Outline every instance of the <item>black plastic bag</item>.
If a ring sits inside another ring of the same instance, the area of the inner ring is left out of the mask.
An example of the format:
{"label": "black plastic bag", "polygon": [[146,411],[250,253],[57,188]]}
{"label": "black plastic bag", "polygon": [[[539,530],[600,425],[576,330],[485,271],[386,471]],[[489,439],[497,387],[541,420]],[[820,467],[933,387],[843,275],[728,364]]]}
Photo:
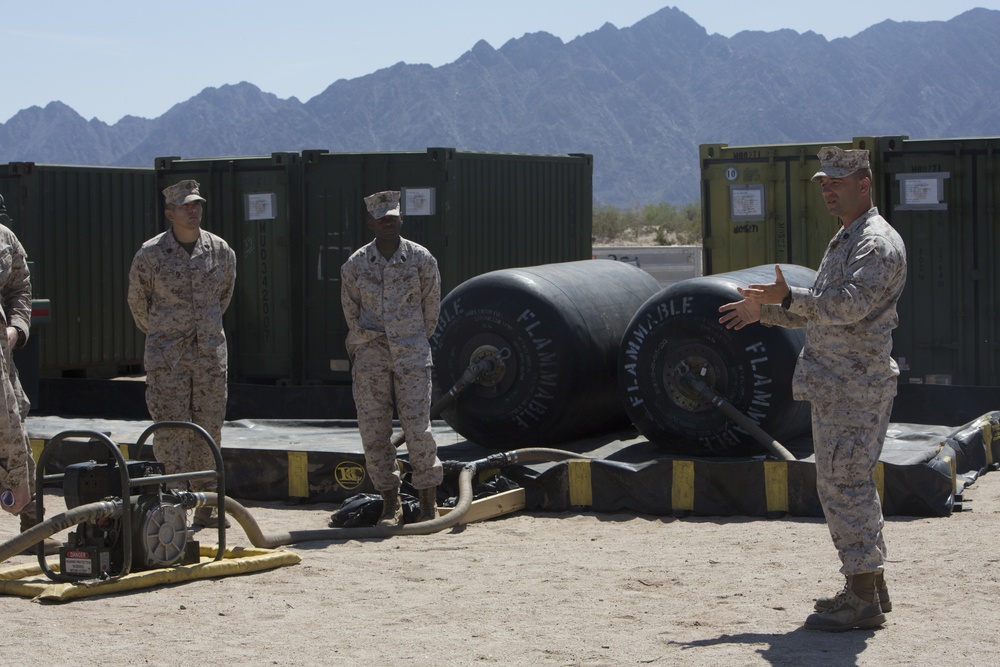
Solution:
{"label": "black plastic bag", "polygon": [[[521,487],[518,483],[500,474],[496,474],[484,482],[473,487],[473,500],[476,500],[494,495]],[[441,506],[448,507],[454,507],[457,503],[457,490],[455,495],[449,497],[441,503]]]}
{"label": "black plastic bag", "polygon": [[[339,509],[332,514],[329,526],[335,528],[367,527],[375,526],[382,512],[383,506],[383,500],[380,494],[358,494],[345,500]],[[416,520],[419,510],[419,502],[416,497],[407,493],[399,492],[404,516],[404,523],[411,523]]]}

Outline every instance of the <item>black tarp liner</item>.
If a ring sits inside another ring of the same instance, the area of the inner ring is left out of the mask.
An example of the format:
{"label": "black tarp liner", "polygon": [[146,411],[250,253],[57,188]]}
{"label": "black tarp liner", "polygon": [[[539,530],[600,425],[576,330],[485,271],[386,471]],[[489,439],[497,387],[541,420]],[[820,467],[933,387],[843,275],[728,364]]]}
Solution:
{"label": "black tarp liner", "polygon": [[[733,459],[679,457],[671,455],[630,430],[550,446],[597,459],[588,464],[589,488],[581,489],[571,476],[568,462],[509,466],[502,472],[525,488],[527,509],[553,512],[583,506],[598,512],[629,511],[656,515],[753,516],[822,516],[815,490],[815,475],[809,437],[783,444],[802,460],[786,463],[760,457]],[[364,458],[355,422],[325,420],[242,420],[225,424],[222,444],[228,496],[242,500],[340,503],[357,494],[375,492],[363,470]],[[880,461],[885,515],[945,516],[960,508],[962,490],[1000,460],[1000,412],[990,412],[960,427],[893,423]],[[28,417],[29,433],[36,449],[57,434],[69,430],[92,430],[107,433],[116,444],[133,444],[151,422],[41,417]],[[476,461],[494,453],[462,438],[442,422],[435,422],[434,431],[442,461]],[[91,444],[66,441],[63,446],[79,448],[74,452],[50,453],[50,460],[71,461],[97,457]],[[674,507],[675,472],[690,486],[690,503]],[[769,497],[767,480],[776,476],[781,482]],[[148,447],[141,453],[129,452],[129,458],[153,458]],[[587,497],[586,504],[573,499]]]}
{"label": "black tarp liner", "polygon": [[[765,460],[649,456],[650,452],[629,456],[627,448],[591,464],[592,510],[600,512],[630,511],[660,515],[751,516],[789,515],[823,517],[815,488],[815,467],[808,437],[788,447],[794,453],[811,452],[807,458],[785,464],[771,460],[771,465],[784,465],[787,491],[781,498],[788,505],[776,511],[767,500]],[[887,516],[946,516],[960,506],[962,490],[1000,462],[1000,442],[994,442],[994,436],[1000,434],[1000,412],[993,412],[958,428],[915,424],[891,424],[881,458],[883,513]],[[527,466],[509,475],[527,489],[528,509],[560,511],[571,508],[568,462],[538,466]],[[692,467],[693,501],[690,506],[674,507],[674,468],[680,462]]]}

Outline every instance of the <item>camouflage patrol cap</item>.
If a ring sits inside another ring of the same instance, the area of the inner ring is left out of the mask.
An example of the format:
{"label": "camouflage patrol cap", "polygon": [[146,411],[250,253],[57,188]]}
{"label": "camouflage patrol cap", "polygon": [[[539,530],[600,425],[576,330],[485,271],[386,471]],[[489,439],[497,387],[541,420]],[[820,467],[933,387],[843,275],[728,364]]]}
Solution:
{"label": "camouflage patrol cap", "polygon": [[183,180],[162,190],[167,205],[182,205],[194,201],[207,201],[200,195],[199,188],[199,184],[196,180]]}
{"label": "camouflage patrol cap", "polygon": [[389,215],[400,216],[400,191],[383,191],[368,196],[364,198],[368,211],[375,220]]}
{"label": "camouflage patrol cap", "polygon": [[863,149],[845,150],[835,146],[822,147],[817,155],[821,163],[821,169],[812,177],[811,181],[816,181],[823,177],[836,178],[842,178],[860,169],[870,168],[869,151]]}

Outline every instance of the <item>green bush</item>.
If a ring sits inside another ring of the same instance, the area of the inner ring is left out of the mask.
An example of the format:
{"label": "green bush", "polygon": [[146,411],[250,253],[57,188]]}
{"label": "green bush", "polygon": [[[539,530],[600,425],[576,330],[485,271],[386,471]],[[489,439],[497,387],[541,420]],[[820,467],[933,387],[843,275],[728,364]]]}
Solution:
{"label": "green bush", "polygon": [[593,216],[593,243],[598,244],[611,244],[617,241],[637,242],[652,234],[655,245],[695,245],[701,243],[701,211],[699,202],[693,202],[678,208],[669,203],[648,204],[640,208],[630,209],[620,209],[607,205],[595,206]]}
{"label": "green bush", "polygon": [[627,228],[627,222],[623,213],[619,209],[609,206],[599,206],[594,208],[593,217],[593,225],[592,238],[595,243],[610,243],[621,237]]}

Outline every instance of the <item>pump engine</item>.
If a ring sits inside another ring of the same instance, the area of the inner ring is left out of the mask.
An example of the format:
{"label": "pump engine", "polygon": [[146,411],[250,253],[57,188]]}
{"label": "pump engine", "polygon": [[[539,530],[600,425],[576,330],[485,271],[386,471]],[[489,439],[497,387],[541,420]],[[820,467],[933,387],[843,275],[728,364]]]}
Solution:
{"label": "pump engine", "polygon": [[[132,571],[199,562],[199,543],[192,539],[193,533],[187,522],[187,512],[178,495],[158,484],[153,483],[134,488],[139,492],[128,497],[121,516],[78,524],[60,551],[60,571],[65,575],[83,578],[106,578],[123,567],[130,552]],[[64,495],[68,509],[89,503],[121,496],[121,473],[116,460],[100,461],[88,461],[67,466],[64,477]],[[163,463],[153,461],[126,461],[128,477],[134,479],[165,474]],[[126,549],[124,521],[130,522],[131,550]]]}

